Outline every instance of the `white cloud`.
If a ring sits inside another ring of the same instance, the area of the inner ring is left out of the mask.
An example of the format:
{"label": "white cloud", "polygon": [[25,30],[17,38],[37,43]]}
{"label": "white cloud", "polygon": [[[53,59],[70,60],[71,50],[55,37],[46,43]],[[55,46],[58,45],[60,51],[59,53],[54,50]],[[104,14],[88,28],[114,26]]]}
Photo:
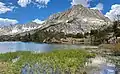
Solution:
{"label": "white cloud", "polygon": [[116,17],[118,15],[120,15],[120,4],[115,4],[111,6],[111,10],[104,15],[113,21],[114,20],[116,20],[115,16]]}
{"label": "white cloud", "polygon": [[38,5],[36,6],[40,8],[46,6],[50,0],[18,0],[18,4],[22,7],[26,7],[28,4],[32,3],[36,5]]}
{"label": "white cloud", "polygon": [[36,20],[33,20],[33,22],[40,24],[44,23],[45,22],[38,19],[34,19]]}
{"label": "white cloud", "polygon": [[11,6],[6,6],[4,3],[0,2],[0,14],[8,12],[13,10],[15,7]]}
{"label": "white cloud", "polygon": [[36,0],[37,3],[38,1],[38,3],[47,5],[50,0]]}
{"label": "white cloud", "polygon": [[18,4],[22,7],[26,7],[27,5],[31,3],[31,0],[18,0]]}
{"label": "white cloud", "polygon": [[17,24],[19,22],[17,20],[13,19],[4,18],[0,18],[0,26],[4,26],[2,25],[6,26],[12,24]]}
{"label": "white cloud", "polygon": [[43,5],[36,2],[32,2],[35,6],[36,4],[36,8],[37,6],[40,10],[40,8],[43,8],[47,7],[47,6],[43,4]]}
{"label": "white cloud", "polygon": [[97,7],[90,8],[92,9],[103,10],[103,4],[101,3],[99,3],[95,6]]}
{"label": "white cloud", "polygon": [[72,0],[72,3],[71,1],[72,6],[75,5],[81,4],[82,5],[85,7],[89,7],[90,5],[90,3],[89,2],[93,0]]}

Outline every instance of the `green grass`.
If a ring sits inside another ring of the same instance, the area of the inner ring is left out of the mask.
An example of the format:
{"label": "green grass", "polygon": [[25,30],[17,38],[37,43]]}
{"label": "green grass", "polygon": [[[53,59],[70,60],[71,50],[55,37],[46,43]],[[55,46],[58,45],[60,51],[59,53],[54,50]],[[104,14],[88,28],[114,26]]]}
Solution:
{"label": "green grass", "polygon": [[[96,56],[93,54],[91,54],[83,50],[76,49],[72,49],[70,50],[55,50],[51,52],[43,53],[33,53],[28,51],[20,52],[13,52],[2,54],[0,54],[0,62],[5,62],[9,63],[10,67],[9,65],[9,71],[13,73],[10,74],[19,74],[21,69],[25,63],[28,63],[32,65],[36,63],[46,63],[50,65],[53,65],[53,67],[57,67],[58,66],[62,69],[64,70],[69,68],[73,71],[79,67],[80,66],[82,66],[83,67],[85,62],[88,58]],[[12,59],[13,59],[18,56],[19,56],[20,58],[17,62],[13,63],[12,64]]]}

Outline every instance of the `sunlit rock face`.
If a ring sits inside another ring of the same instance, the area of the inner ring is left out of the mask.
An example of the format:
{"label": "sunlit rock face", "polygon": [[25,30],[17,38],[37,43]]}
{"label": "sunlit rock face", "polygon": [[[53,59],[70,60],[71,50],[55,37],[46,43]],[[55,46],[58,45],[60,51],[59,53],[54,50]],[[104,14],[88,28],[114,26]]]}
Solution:
{"label": "sunlit rock face", "polygon": [[64,12],[60,12],[56,14],[51,15],[45,22],[42,27],[43,28],[49,27],[45,30],[61,31],[59,32],[70,33],[74,33],[72,34],[79,33],[90,32],[91,29],[97,29],[103,27],[101,28],[109,26],[111,23],[111,21],[100,12],[100,11],[87,8],[86,8],[81,5],[77,5],[73,6],[73,7],[69,9]]}
{"label": "sunlit rock face", "polygon": [[8,26],[0,27],[0,35],[8,35],[19,34],[20,33],[29,31],[37,29],[41,27],[43,25],[39,24],[36,24],[38,23],[30,22],[32,23],[22,24],[12,25]]}

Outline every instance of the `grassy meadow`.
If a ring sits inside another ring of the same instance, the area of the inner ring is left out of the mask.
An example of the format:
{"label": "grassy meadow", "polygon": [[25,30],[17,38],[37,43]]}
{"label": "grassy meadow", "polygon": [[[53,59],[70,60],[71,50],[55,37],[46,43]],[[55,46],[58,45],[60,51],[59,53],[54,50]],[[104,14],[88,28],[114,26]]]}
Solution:
{"label": "grassy meadow", "polygon": [[[50,67],[51,65],[55,70],[58,66],[61,71],[70,69],[72,73],[73,72],[78,68],[83,67],[84,67],[84,65],[88,58],[96,56],[93,54],[91,54],[83,50],[75,49],[70,49],[68,50],[55,50],[50,52],[42,53],[34,53],[27,51],[10,52],[8,53],[0,54],[0,68],[1,68],[0,70],[1,74],[19,74],[21,73],[21,69],[26,65],[24,64],[29,64],[29,66],[31,66],[37,63],[38,64],[46,65],[47,63]],[[17,57],[18,59],[18,57],[20,58],[16,61],[13,60]],[[4,64],[1,64],[2,63]]]}

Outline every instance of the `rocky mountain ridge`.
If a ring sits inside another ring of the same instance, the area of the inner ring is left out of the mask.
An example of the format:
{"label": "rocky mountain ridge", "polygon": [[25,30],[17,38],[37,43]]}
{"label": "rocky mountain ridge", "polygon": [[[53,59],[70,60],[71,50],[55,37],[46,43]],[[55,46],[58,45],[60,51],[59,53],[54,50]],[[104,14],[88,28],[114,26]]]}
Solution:
{"label": "rocky mountain ridge", "polygon": [[12,25],[8,26],[0,27],[0,35],[12,35],[21,33],[33,30],[40,28],[42,25],[40,24],[34,23],[36,22],[30,22],[32,23],[22,24]]}
{"label": "rocky mountain ridge", "polygon": [[[102,27],[102,28],[110,25],[111,23],[111,21],[100,12],[100,11],[87,8],[86,8],[81,5],[76,5],[66,11],[64,12],[57,13],[50,16],[45,22],[41,28],[43,29],[44,28],[48,27],[46,30],[54,31],[63,32],[66,34],[71,33],[73,34],[80,33],[90,32],[91,29],[97,29]],[[52,27],[49,27],[50,25]]]}
{"label": "rocky mountain ridge", "polygon": [[[99,11],[84,7],[81,5],[77,5],[73,6],[73,7],[69,9],[64,12],[60,12],[52,15],[46,20],[45,21],[44,23],[40,24],[36,24],[32,23],[27,25],[28,26],[27,29],[23,27],[26,25],[22,25],[22,28],[19,28],[16,32],[16,27],[12,28],[12,31],[8,32],[8,34],[6,33],[4,34],[8,35],[9,36],[7,36],[3,36],[6,38],[0,37],[1,42],[2,41],[10,40],[17,41],[25,41],[42,42],[55,42],[57,41],[58,43],[62,41],[60,40],[66,38],[70,36],[74,37],[78,36],[76,37],[84,37],[83,34],[88,33],[90,33],[91,30],[97,30],[95,29],[103,30],[109,26],[112,25],[112,22]],[[10,37],[9,35],[13,35],[11,36]],[[31,26],[33,25],[34,27]],[[13,33],[10,33],[11,32]]]}
{"label": "rocky mountain ridge", "polygon": [[97,29],[102,27],[102,28],[110,25],[111,23],[111,21],[100,12],[101,11],[90,9],[91,8],[86,8],[81,5],[76,5],[72,7],[64,12],[60,12],[52,15],[46,20],[45,21],[42,25],[40,24],[35,23],[33,22],[21,25],[17,25],[4,27],[0,28],[0,35],[8,35],[17,34],[28,31],[34,30],[39,28],[40,30],[45,28],[48,32],[49,29],[49,31],[53,31],[64,32],[66,34],[71,33],[75,34],[77,33],[81,33],[90,32],[91,29]]}

